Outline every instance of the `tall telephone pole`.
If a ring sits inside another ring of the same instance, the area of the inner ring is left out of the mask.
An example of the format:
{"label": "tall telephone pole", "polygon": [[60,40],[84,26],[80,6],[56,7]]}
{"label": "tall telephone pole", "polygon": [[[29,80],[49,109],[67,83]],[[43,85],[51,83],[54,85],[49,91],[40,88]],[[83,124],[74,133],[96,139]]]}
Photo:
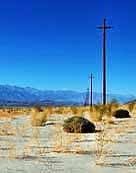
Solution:
{"label": "tall telephone pole", "polygon": [[89,88],[87,88],[87,90],[85,98],[84,106],[88,106],[89,104]]}
{"label": "tall telephone pole", "polygon": [[90,83],[90,105],[92,108],[93,104],[93,77],[94,79],[92,72],[90,76],[89,75]]}
{"label": "tall telephone pole", "polygon": [[106,19],[104,19],[103,24],[102,26],[98,27],[97,28],[102,30],[103,32],[103,105],[107,104],[106,103],[106,88],[107,90],[106,81],[106,30],[113,28],[111,26],[107,26],[106,23]]}

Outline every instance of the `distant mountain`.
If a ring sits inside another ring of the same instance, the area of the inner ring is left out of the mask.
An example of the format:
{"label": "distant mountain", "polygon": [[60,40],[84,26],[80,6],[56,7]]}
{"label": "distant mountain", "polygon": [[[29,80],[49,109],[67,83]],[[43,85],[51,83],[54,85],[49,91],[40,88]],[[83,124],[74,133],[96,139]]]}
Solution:
{"label": "distant mountain", "polygon": [[131,104],[136,104],[136,99],[132,100],[129,101],[124,103],[124,105]]}
{"label": "distant mountain", "polygon": [[[37,104],[46,105],[83,105],[85,100],[86,94],[85,92],[79,92],[67,90],[59,90],[55,91],[49,90],[39,90],[34,88],[26,87],[22,87],[7,85],[0,85],[0,105],[12,105],[10,106],[17,105],[27,105],[25,106]],[[122,95],[111,94],[107,95],[108,102],[109,101],[111,101],[113,99],[115,99],[122,103],[128,102],[132,100],[136,99],[136,97],[132,95]],[[93,93],[94,103],[102,102],[101,101],[101,94],[99,93]]]}

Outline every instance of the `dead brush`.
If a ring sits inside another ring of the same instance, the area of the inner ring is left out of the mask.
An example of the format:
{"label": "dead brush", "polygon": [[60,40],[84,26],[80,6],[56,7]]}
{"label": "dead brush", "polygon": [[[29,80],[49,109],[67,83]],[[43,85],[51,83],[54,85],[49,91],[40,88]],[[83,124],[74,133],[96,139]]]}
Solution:
{"label": "dead brush", "polygon": [[48,117],[52,115],[54,112],[53,113],[53,108],[51,107],[45,107],[47,108],[43,108],[43,110],[47,115]]}
{"label": "dead brush", "polygon": [[41,153],[44,151],[42,147],[40,139],[41,139],[40,133],[40,129],[38,128],[33,127],[32,130],[32,135],[30,139],[25,143],[23,149],[24,147],[23,152],[23,156],[24,158],[28,158],[32,155],[34,154],[36,157],[39,153],[40,155],[45,153]]}
{"label": "dead brush", "polygon": [[100,132],[96,134],[96,140],[95,138],[96,146],[96,164],[100,164],[104,162],[104,157],[105,157],[104,153],[105,151],[105,147],[106,143],[105,142],[105,138],[106,134],[105,129],[104,130],[102,126],[100,129]]}
{"label": "dead brush", "polygon": [[71,114],[75,116],[83,116],[84,110],[84,109],[80,107],[76,107],[74,106],[72,107],[71,108]]}
{"label": "dead brush", "polygon": [[16,135],[16,128],[12,126],[10,122],[5,122],[4,124],[0,126],[0,135],[3,136]]}
{"label": "dead brush", "polygon": [[134,102],[128,104],[128,108],[129,112],[133,114],[133,109],[134,111],[135,105],[136,103]]}
{"label": "dead brush", "polygon": [[113,134],[109,133],[109,126],[103,122],[102,122],[98,133],[96,133],[96,139],[95,137],[96,147],[96,165],[101,165],[105,164],[105,160],[107,155],[112,153],[111,144],[113,142],[112,135]]}
{"label": "dead brush", "polygon": [[36,107],[32,109],[32,111],[31,122],[32,126],[44,126],[48,118],[48,114],[47,114],[46,110],[44,110],[39,107],[39,108]]}
{"label": "dead brush", "polygon": [[71,108],[69,107],[64,107],[64,111],[63,112],[65,116],[66,116],[70,115],[71,111]]}
{"label": "dead brush", "polygon": [[104,105],[97,104],[99,105],[94,105],[90,113],[90,117],[93,121],[97,122],[102,121],[102,118],[104,114],[105,110],[103,106]]}
{"label": "dead brush", "polygon": [[97,165],[101,165],[104,164],[105,160],[105,159],[107,155],[108,154],[112,152],[112,150],[110,151],[111,146],[110,145],[112,141],[113,143],[113,136],[110,131],[110,134],[109,131],[109,125],[115,122],[112,119],[112,113],[117,106],[116,107],[114,103],[110,103],[112,104],[103,105],[105,106],[101,105],[97,105],[95,108],[99,114],[100,118],[99,120],[100,120],[101,125],[98,127],[100,127],[99,131],[101,132],[96,133],[96,163]]}
{"label": "dead brush", "polygon": [[[28,110],[27,108],[23,108],[19,107],[21,108],[4,108],[0,109],[0,118],[16,118],[17,116],[28,115],[27,109]],[[29,112],[30,114],[30,111]]]}
{"label": "dead brush", "polygon": [[63,115],[65,110],[65,107],[56,107],[55,111],[53,112],[56,114]]}
{"label": "dead brush", "polygon": [[75,144],[77,145],[73,147],[75,148],[72,147],[71,149],[71,145],[76,141],[81,140],[81,136],[83,136],[79,133],[69,134],[65,135],[65,133],[59,126],[60,125],[56,125],[59,127],[58,128],[55,134],[53,134],[54,138],[55,142],[56,141],[53,146],[53,150],[54,152],[63,153],[72,153],[70,152],[75,153],[80,152],[81,150],[79,143]]}
{"label": "dead brush", "polygon": [[93,106],[90,112],[91,119],[96,122],[102,121],[102,120],[107,122],[108,123],[114,123],[113,118],[113,113],[119,106],[118,102],[116,100],[112,100],[111,102],[105,105],[99,104]]}
{"label": "dead brush", "polygon": [[10,113],[7,111],[3,109],[1,109],[0,112],[0,118],[7,118],[11,117]]}

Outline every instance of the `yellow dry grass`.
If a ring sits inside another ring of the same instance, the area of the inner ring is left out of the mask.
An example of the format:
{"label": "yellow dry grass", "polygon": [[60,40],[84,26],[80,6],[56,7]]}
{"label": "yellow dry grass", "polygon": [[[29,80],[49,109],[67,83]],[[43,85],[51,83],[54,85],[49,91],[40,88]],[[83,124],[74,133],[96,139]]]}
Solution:
{"label": "yellow dry grass", "polygon": [[42,110],[39,110],[35,108],[32,109],[31,124],[34,126],[43,126],[47,120],[48,116],[48,113],[46,109],[44,110],[40,109]]}
{"label": "yellow dry grass", "polygon": [[18,116],[29,115],[30,114],[30,110],[32,109],[28,108],[23,108],[19,107],[21,108],[1,108],[0,111],[0,118],[14,118]]}

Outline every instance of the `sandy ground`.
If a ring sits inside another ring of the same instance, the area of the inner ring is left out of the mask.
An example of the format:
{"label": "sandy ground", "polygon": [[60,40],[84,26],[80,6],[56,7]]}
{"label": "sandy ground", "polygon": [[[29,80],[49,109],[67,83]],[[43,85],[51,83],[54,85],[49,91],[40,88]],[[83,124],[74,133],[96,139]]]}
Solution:
{"label": "sandy ground", "polygon": [[[101,126],[105,128],[102,133],[86,134],[68,134],[63,132],[62,125],[64,118],[63,116],[55,115],[51,116],[45,127],[32,127],[31,124],[30,116],[20,116],[16,118],[12,119],[1,119],[0,122],[0,173],[90,173],[131,173],[135,173],[136,171],[136,119],[135,118],[120,120],[116,120],[115,124]],[[101,124],[97,124],[97,127],[100,128]]]}

